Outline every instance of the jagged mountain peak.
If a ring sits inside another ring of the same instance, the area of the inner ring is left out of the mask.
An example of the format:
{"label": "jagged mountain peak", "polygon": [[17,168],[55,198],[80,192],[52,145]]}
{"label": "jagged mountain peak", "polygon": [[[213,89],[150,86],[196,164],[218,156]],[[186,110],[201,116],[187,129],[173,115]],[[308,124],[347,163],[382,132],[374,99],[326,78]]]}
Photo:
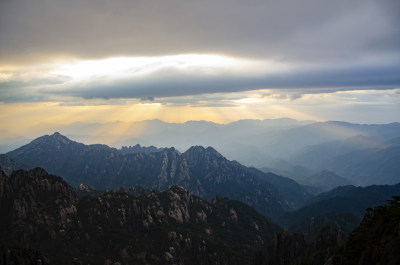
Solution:
{"label": "jagged mountain peak", "polygon": [[68,143],[72,143],[75,142],[71,140],[67,137],[58,132],[56,132],[51,135],[46,135],[38,138],[37,140],[52,141],[57,141],[61,143],[68,144]]}
{"label": "jagged mountain peak", "polygon": [[61,133],[57,132],[55,132],[50,136],[55,137],[64,137]]}
{"label": "jagged mountain peak", "polygon": [[203,146],[199,145],[195,145],[197,146],[192,146],[185,152],[204,152],[206,150]]}
{"label": "jagged mountain peak", "polygon": [[58,132],[56,132],[51,135],[45,135],[37,138],[22,147],[8,153],[6,154],[10,155],[11,153],[11,157],[16,155],[16,153],[22,153],[28,150],[33,150],[38,148],[43,149],[41,148],[46,148],[61,149],[68,146],[84,146],[83,144],[70,140],[69,138],[63,135]]}
{"label": "jagged mountain peak", "polygon": [[61,177],[54,175],[48,173],[47,171],[40,167],[36,167],[27,171],[23,170],[14,171],[9,180],[21,189],[24,187],[29,187],[26,189],[31,190],[32,185],[43,191],[55,191],[65,193],[69,193],[69,197],[70,196],[74,197],[72,189]]}
{"label": "jagged mountain peak", "polygon": [[179,185],[173,185],[175,186],[171,186],[170,189],[172,191],[175,193],[180,193],[187,194],[189,193],[188,190],[183,187]]}
{"label": "jagged mountain peak", "polygon": [[206,148],[202,146],[193,146],[189,148],[184,154],[193,155],[197,155],[195,154],[201,155],[205,155],[219,157],[223,157],[218,151],[211,147],[208,147]]}
{"label": "jagged mountain peak", "polygon": [[30,171],[19,170],[14,173],[13,176],[15,175],[19,175],[24,174],[36,177],[48,176],[49,175],[43,168],[39,167],[35,167],[35,168],[28,170]]}

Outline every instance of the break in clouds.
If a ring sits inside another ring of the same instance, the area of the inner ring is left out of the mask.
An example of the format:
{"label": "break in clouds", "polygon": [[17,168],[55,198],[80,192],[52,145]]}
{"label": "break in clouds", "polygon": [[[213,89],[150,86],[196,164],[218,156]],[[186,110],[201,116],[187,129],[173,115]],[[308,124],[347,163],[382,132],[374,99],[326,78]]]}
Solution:
{"label": "break in clouds", "polygon": [[26,77],[22,74],[0,84],[1,101],[6,102],[41,101],[62,101],[68,98],[97,99],[141,99],[145,101],[152,100],[159,98],[219,93],[227,93],[265,89],[281,89],[285,94],[294,89],[298,94],[322,93],[351,90],[373,90],[398,88],[400,83],[400,64],[394,64],[389,66],[376,66],[372,65],[352,67],[335,67],[325,68],[321,66],[316,66],[307,68],[299,66],[277,71],[268,71],[266,66],[264,71],[254,67],[240,69],[240,71],[232,71],[219,66],[197,66],[187,69],[169,65],[164,67],[155,67],[158,69],[149,69],[146,74],[138,74],[136,69],[128,67],[121,70],[117,76],[110,74],[94,74],[83,77],[50,72],[42,76]]}

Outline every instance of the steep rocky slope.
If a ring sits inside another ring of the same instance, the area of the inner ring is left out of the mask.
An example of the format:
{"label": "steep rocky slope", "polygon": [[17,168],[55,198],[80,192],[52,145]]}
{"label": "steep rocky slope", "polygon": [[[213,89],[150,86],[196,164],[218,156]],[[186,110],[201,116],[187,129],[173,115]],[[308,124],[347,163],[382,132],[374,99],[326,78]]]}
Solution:
{"label": "steep rocky slope", "polygon": [[400,196],[393,196],[393,200],[388,200],[388,204],[384,206],[378,206],[374,208],[368,208],[360,225],[347,237],[341,230],[331,226],[324,227],[313,242],[307,243],[303,234],[296,233],[292,235],[285,231],[278,233],[274,236],[265,252],[259,252],[254,264],[259,265],[374,265],[378,264],[383,265],[391,265],[400,264]]}
{"label": "steep rocky slope", "polygon": [[29,171],[16,171],[9,179],[1,170],[0,177],[0,245],[12,246],[16,245],[24,249],[34,248],[42,253],[50,264],[113,264],[117,261],[121,264],[248,264],[253,262],[254,253],[265,248],[273,235],[282,230],[267,218],[240,202],[218,197],[209,202],[192,195],[182,187],[175,186],[163,192],[152,192],[137,198],[122,192],[106,192],[99,196],[86,196],[79,199],[72,188],[59,177],[47,174],[43,169],[36,168]]}
{"label": "steep rocky slope", "polygon": [[351,233],[347,242],[343,249],[336,254],[330,261],[330,264],[339,265],[371,265],[375,264],[388,265],[400,264],[400,196],[396,196],[391,200],[389,201],[388,205],[375,207],[374,209],[370,208],[366,214],[360,226]]}
{"label": "steep rocky slope", "polygon": [[26,170],[30,168],[29,167],[11,158],[4,154],[0,154],[0,166],[4,172],[8,175],[11,175],[12,172],[16,170],[22,169]]}

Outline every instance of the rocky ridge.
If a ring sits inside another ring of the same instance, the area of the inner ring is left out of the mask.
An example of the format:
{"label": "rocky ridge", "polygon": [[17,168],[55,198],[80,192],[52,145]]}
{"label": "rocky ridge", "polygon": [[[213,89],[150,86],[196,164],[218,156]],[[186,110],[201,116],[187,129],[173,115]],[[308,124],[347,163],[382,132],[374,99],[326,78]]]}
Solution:
{"label": "rocky ridge", "polygon": [[126,193],[108,191],[99,196],[85,196],[79,199],[76,195],[73,188],[59,177],[47,174],[42,168],[36,168],[29,171],[16,171],[9,179],[1,170],[0,177],[0,212],[2,217],[0,223],[0,245],[10,246],[16,245],[24,249],[34,248],[44,255],[50,264],[210,264],[251,264],[254,252],[265,248],[273,235],[281,229],[267,218],[256,212],[245,204],[217,196],[212,202],[207,202],[191,194],[181,186],[174,186],[163,192],[151,192],[140,197],[134,197]]}
{"label": "rocky ridge", "polygon": [[56,133],[50,136],[43,136],[20,148],[8,153],[7,155],[31,166],[39,166],[54,174],[62,176],[67,182],[76,187],[82,183],[93,186],[97,189],[114,189],[120,187],[129,187],[139,185],[149,189],[164,190],[174,185],[180,185],[187,189],[193,194],[208,200],[212,199],[215,195],[219,195],[242,201],[262,213],[272,218],[276,218],[284,212],[298,207],[310,197],[303,187],[291,180],[269,173],[265,173],[253,168],[248,168],[234,161],[228,160],[211,147],[194,146],[181,154],[173,148],[167,148],[158,152],[146,153],[131,153],[123,154],[116,149],[101,145],[86,145],[72,141],[61,135]]}

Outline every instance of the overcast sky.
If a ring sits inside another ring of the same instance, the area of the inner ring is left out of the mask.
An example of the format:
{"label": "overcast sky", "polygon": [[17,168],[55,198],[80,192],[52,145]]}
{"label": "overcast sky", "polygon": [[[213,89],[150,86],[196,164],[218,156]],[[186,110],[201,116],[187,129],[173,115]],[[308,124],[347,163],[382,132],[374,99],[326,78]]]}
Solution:
{"label": "overcast sky", "polygon": [[[202,0],[142,0],[0,0],[0,120],[4,130],[12,125],[22,128],[30,121],[46,122],[86,120],[106,121],[117,117],[126,121],[164,117],[168,121],[181,121],[197,119],[227,122],[240,118],[272,118],[286,116],[299,119],[312,118],[319,120],[346,120],[363,123],[400,121],[400,0],[339,0],[335,1],[313,0]],[[104,115],[104,105],[113,115]]]}

